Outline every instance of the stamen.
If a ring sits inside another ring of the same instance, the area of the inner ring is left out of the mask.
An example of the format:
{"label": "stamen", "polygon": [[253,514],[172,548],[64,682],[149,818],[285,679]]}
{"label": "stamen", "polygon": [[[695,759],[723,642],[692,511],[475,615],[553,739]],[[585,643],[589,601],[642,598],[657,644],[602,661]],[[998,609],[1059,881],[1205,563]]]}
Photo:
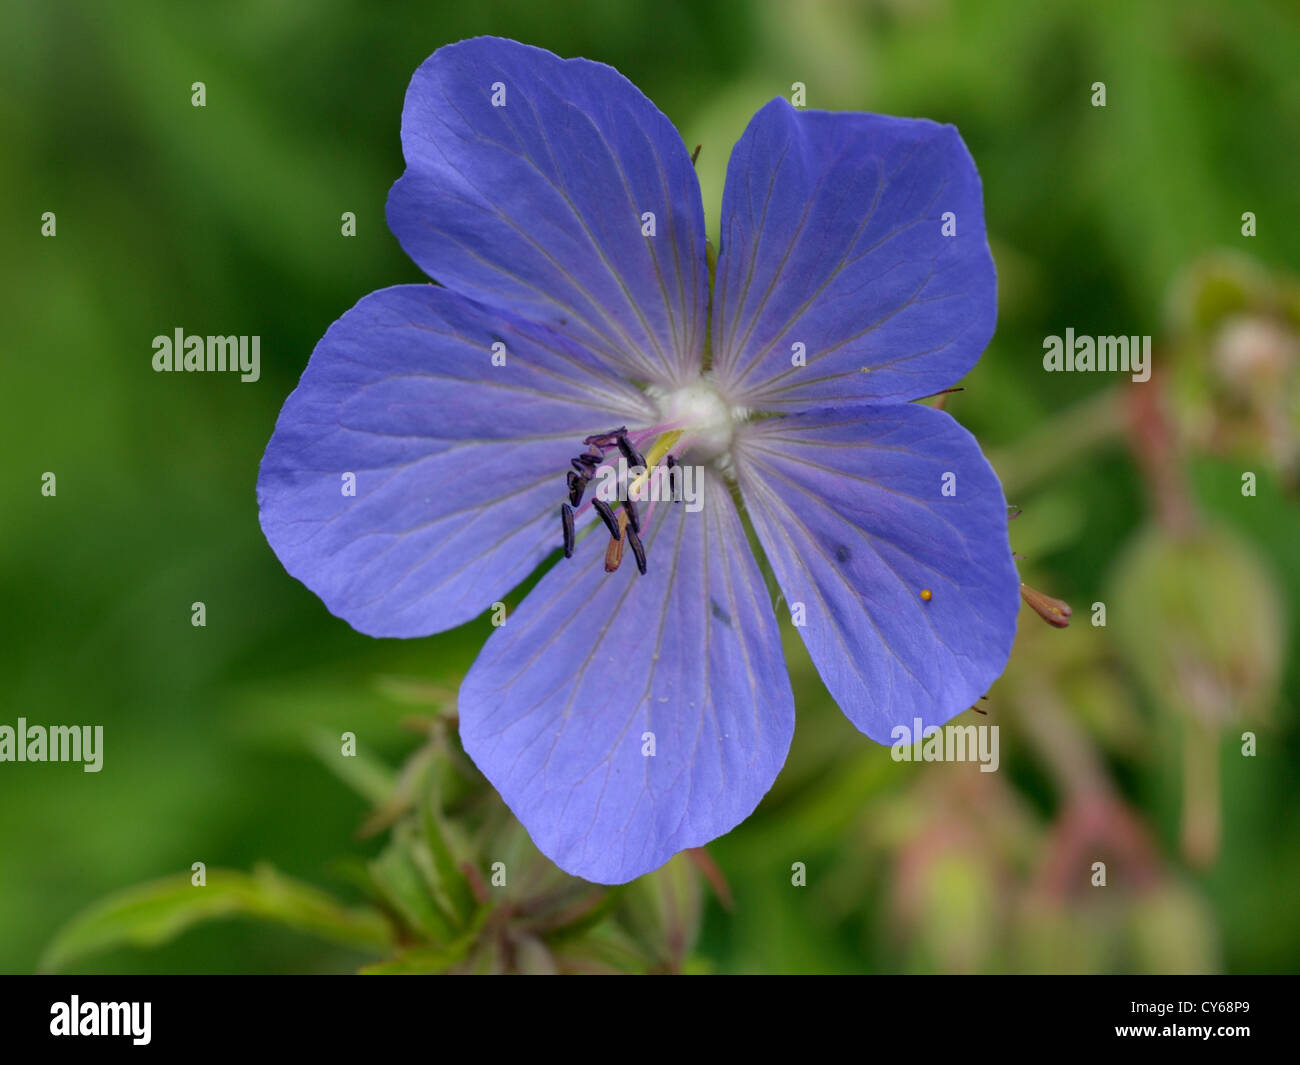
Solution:
{"label": "stamen", "polygon": [[620,451],[631,467],[646,467],[646,463],[645,459],[628,440],[625,434],[617,437],[617,445]]}
{"label": "stamen", "polygon": [[573,556],[575,544],[574,515],[573,509],[567,504],[561,504],[561,511],[564,545],[564,557],[569,559]]}
{"label": "stamen", "polygon": [[573,471],[568,471],[567,476],[567,481],[571,505],[575,508],[580,505],[587,481],[580,477]]}
{"label": "stamen", "polygon": [[[683,430],[673,428],[670,423],[635,431],[632,435],[643,447],[646,441],[653,439],[648,455],[643,454],[630,437],[626,425],[587,436],[582,440],[589,450],[570,460],[572,469],[565,472],[569,503],[561,503],[565,558],[573,557],[576,541],[576,512],[586,508],[583,502],[586,488],[602,469],[615,467],[606,454],[616,449],[629,466],[641,469],[641,473],[627,483],[623,491],[622,508],[617,513],[609,503],[593,495],[589,501],[610,534],[611,540],[606,552],[605,572],[615,572],[621,563],[625,544],[631,542],[638,570],[643,575],[647,572],[646,551],[640,535],[654,509],[653,500],[644,518],[632,496],[640,492],[656,468],[656,464],[666,457],[668,470],[676,472],[681,465],[670,452],[683,436]],[[670,471],[668,484],[673,488],[675,475]],[[679,502],[682,497],[673,489],[674,499]]]}
{"label": "stamen", "polygon": [[964,386],[958,386],[942,390],[929,396],[923,397],[921,399],[933,399],[936,401],[931,405],[936,409],[944,410],[948,395],[958,392],[965,391]]}
{"label": "stamen", "polygon": [[612,536],[617,539],[621,537],[621,532],[618,521],[609,505],[599,498],[593,498],[592,505],[599,515]]}
{"label": "stamen", "polygon": [[604,568],[607,573],[617,572],[622,560],[625,540],[622,534],[627,525],[626,513],[621,513],[617,526],[617,533],[613,534],[610,543],[607,548],[604,564]]}
{"label": "stamen", "polygon": [[614,445],[618,438],[627,433],[627,426],[622,426],[603,433],[593,434],[583,439],[583,443],[587,445],[593,445],[604,449]]}
{"label": "stamen", "polygon": [[626,538],[633,551],[639,573],[644,576],[647,571],[646,553],[637,531],[629,526],[626,530]]}

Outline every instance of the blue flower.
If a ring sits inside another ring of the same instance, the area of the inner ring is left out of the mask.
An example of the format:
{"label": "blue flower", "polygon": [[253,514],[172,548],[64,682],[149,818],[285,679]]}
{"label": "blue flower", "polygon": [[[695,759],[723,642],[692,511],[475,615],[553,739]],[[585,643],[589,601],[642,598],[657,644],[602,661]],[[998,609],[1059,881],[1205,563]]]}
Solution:
{"label": "blue flower", "polygon": [[[387,221],[410,257],[438,283],[394,286],[368,295],[327,330],[281,414],[259,471],[261,527],[286,569],[361,633],[418,638],[480,616],[564,543],[573,555],[554,565],[486,644],[459,691],[462,743],[546,854],[567,871],[600,883],[624,882],[728,831],[751,813],[785,762],[795,711],[773,605],[737,506],[743,504],[796,627],[832,696],[858,729],[884,744],[899,724],[941,725],[977,700],[1006,665],[1019,603],[1001,487],[972,437],[945,413],[911,401],[949,387],[974,365],[995,329],[995,282],[976,167],[953,127],[872,114],[799,111],[777,98],[757,112],[729,159],[712,299],[702,203],[691,157],[667,117],[613,68],[494,38],[476,38],[439,49],[413,76],[400,130],[407,168],[388,198]],[[635,462],[694,476],[703,503],[597,501],[601,488],[650,489]],[[616,485],[608,476],[621,460],[633,470]],[[624,546],[637,558],[606,573]]]}

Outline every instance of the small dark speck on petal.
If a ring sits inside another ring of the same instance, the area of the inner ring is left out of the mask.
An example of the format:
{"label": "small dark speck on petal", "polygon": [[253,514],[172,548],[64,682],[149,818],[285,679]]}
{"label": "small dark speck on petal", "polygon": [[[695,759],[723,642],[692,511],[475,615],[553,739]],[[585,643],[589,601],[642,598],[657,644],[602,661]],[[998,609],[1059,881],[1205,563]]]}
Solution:
{"label": "small dark speck on petal", "polygon": [[711,598],[710,602],[712,615],[730,628],[732,622],[731,617],[727,611],[723,609],[719,603],[715,600]]}
{"label": "small dark speck on petal", "polygon": [[852,558],[852,552],[848,547],[842,544],[837,544],[834,551],[836,560],[841,563],[846,563]]}

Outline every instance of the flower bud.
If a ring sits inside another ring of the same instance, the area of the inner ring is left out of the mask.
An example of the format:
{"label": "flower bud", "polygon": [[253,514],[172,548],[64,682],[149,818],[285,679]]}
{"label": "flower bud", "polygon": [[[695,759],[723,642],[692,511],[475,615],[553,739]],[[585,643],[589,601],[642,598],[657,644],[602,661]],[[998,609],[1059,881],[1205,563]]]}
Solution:
{"label": "flower bud", "polygon": [[1154,526],[1141,534],[1116,566],[1110,597],[1110,614],[1119,649],[1149,697],[1162,709],[1175,714],[1190,713],[1207,725],[1217,726],[1235,718],[1258,715],[1269,708],[1277,693],[1284,641],[1282,608],[1270,577],[1252,546],[1222,528],[1206,527],[1191,536],[1176,537]]}
{"label": "flower bud", "polygon": [[1021,598],[1045,621],[1057,628],[1067,627],[1072,613],[1070,606],[1062,600],[1049,596],[1030,587],[1022,582],[1020,586]]}

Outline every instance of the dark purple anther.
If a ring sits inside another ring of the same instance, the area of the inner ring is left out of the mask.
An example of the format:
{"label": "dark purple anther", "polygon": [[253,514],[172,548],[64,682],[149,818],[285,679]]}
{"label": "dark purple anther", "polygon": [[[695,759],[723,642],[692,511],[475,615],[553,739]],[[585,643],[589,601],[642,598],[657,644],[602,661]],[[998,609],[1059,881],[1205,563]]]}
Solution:
{"label": "dark purple anther", "polygon": [[646,553],[644,547],[636,530],[630,526],[626,531],[627,544],[632,548],[639,574],[645,575],[647,571]]}
{"label": "dark purple anther", "polygon": [[583,443],[587,445],[594,445],[603,449],[612,446],[616,439],[627,432],[626,425],[603,433],[593,434],[583,439]]}
{"label": "dark purple anther", "polygon": [[617,443],[620,451],[630,466],[644,468],[646,463],[644,458],[627,439],[625,435],[620,435],[617,439]]}
{"label": "dark purple anther", "polygon": [[571,505],[576,508],[580,503],[585,489],[586,480],[570,470],[566,475],[570,501]]}
{"label": "dark purple anther", "polygon": [[569,559],[573,556],[575,544],[574,513],[572,508],[566,504],[561,504],[561,511],[564,545],[564,557]]}
{"label": "dark purple anther", "polygon": [[618,522],[610,506],[600,499],[593,499],[592,504],[614,539],[621,539],[621,534]]}
{"label": "dark purple anther", "polygon": [[668,454],[666,460],[666,465],[669,472],[668,477],[669,489],[674,502],[681,502],[682,495],[678,490],[678,482],[680,478],[680,474],[676,472],[678,465],[672,454]]}
{"label": "dark purple anther", "polygon": [[641,529],[639,514],[638,509],[632,499],[630,498],[623,501],[623,505],[628,515],[629,524],[634,531],[639,533]]}

